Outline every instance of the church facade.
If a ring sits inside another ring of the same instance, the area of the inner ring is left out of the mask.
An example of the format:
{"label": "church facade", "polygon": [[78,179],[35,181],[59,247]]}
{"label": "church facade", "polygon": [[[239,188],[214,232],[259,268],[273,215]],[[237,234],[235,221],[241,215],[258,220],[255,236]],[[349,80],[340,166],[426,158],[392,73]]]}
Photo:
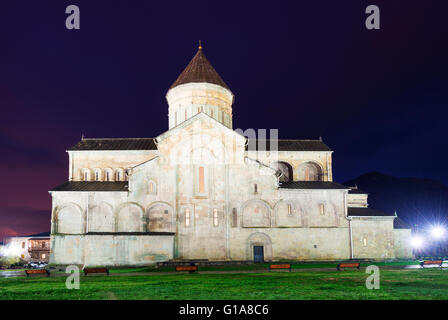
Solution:
{"label": "church facade", "polygon": [[52,199],[51,244],[50,263],[57,264],[111,265],[147,265],[171,260],[248,261],[378,259],[412,258],[410,244],[411,229],[394,229],[395,215],[368,208],[368,194],[334,182],[332,174],[332,150],[321,140],[283,140],[274,138],[247,137],[232,128],[232,107],[234,95],[207,59],[201,47],[190,63],[168,90],[169,130],[154,138],[82,139],[67,151],[69,156],[69,180],[50,191]]}

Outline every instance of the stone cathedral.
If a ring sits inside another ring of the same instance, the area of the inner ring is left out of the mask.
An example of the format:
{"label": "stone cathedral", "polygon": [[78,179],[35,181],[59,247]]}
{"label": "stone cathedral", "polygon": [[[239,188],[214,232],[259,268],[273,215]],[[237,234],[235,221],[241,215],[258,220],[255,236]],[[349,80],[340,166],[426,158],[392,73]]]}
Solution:
{"label": "stone cathedral", "polygon": [[204,55],[200,46],[197,53],[167,92],[169,119],[168,130],[154,138],[84,138],[69,149],[69,180],[51,190],[52,206],[50,263],[57,264],[110,265],[147,265],[171,260],[248,261],[381,259],[411,258],[410,229],[393,228],[396,214],[385,213],[368,207],[368,194],[356,188],[332,182],[332,150],[321,140],[285,140],[273,138],[248,137],[232,129],[234,95]]}

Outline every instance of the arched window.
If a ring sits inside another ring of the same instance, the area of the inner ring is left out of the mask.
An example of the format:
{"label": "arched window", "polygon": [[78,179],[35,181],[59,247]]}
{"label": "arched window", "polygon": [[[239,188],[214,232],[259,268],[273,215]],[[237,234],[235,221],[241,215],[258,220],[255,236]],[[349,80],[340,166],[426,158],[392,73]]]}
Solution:
{"label": "arched window", "polygon": [[155,182],[151,181],[148,184],[148,193],[153,195],[157,193],[156,186]]}
{"label": "arched window", "polygon": [[205,191],[205,178],[204,167],[202,166],[200,167],[199,168],[199,193],[204,193]]}
{"label": "arched window", "polygon": [[99,170],[95,170],[95,181],[99,181]]}
{"label": "arched window", "polygon": [[279,180],[282,182],[286,182],[294,180],[293,179],[293,171],[292,167],[289,163],[281,161],[282,162],[278,162],[274,163],[274,167],[281,172],[281,175]]}
{"label": "arched window", "polygon": [[187,208],[185,210],[185,226],[188,227],[190,226],[190,210],[191,209]]}
{"label": "arched window", "polygon": [[106,169],[105,172],[105,181],[112,181],[112,170],[110,169]]}
{"label": "arched window", "polygon": [[218,210],[219,209],[215,208],[213,210],[213,224],[215,227],[218,226],[219,222],[218,217]]}
{"label": "arched window", "polygon": [[81,170],[81,180],[84,181],[89,181],[90,179],[90,173],[89,169],[85,168]]}
{"label": "arched window", "polygon": [[119,168],[116,169],[115,177],[115,181],[122,181],[124,177],[124,173],[123,169]]}
{"label": "arched window", "polygon": [[321,181],[322,179],[322,171],[319,165],[313,162],[306,162],[299,165],[298,170],[298,175],[299,181]]}

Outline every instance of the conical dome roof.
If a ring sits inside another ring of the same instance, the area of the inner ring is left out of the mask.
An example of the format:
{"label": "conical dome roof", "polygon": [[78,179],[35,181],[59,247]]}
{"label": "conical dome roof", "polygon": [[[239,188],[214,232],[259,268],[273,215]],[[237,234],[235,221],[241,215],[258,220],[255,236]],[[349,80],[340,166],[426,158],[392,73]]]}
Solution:
{"label": "conical dome roof", "polygon": [[218,85],[224,87],[230,91],[230,89],[219,75],[211,64],[205,56],[200,45],[198,51],[196,54],[184,70],[179,76],[175,82],[171,85],[170,89],[182,84],[204,82]]}

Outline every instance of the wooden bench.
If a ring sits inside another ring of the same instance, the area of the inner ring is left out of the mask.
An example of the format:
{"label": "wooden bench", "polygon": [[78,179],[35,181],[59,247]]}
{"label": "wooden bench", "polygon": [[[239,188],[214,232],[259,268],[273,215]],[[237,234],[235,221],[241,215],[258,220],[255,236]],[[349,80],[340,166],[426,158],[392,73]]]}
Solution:
{"label": "wooden bench", "polygon": [[421,268],[424,268],[424,266],[433,265],[437,265],[441,268],[442,268],[443,260],[425,260],[420,263]]}
{"label": "wooden bench", "polygon": [[360,263],[339,263],[337,266],[337,271],[341,271],[341,269],[350,268],[355,268],[359,270],[360,270]]}
{"label": "wooden bench", "polygon": [[107,273],[105,274],[109,275],[109,270],[106,268],[84,268],[83,271],[84,271],[84,275],[87,276],[87,274],[92,273]]}
{"label": "wooden bench", "polygon": [[26,276],[29,277],[31,275],[45,275],[50,276],[50,271],[46,269],[28,269],[30,270],[25,270]]}
{"label": "wooden bench", "polygon": [[291,264],[270,264],[269,267],[269,271],[271,271],[273,269],[288,269],[290,273],[291,271]]}
{"label": "wooden bench", "polygon": [[176,273],[178,271],[189,271],[189,273],[193,273],[198,271],[198,267],[196,266],[176,266],[175,269]]}

